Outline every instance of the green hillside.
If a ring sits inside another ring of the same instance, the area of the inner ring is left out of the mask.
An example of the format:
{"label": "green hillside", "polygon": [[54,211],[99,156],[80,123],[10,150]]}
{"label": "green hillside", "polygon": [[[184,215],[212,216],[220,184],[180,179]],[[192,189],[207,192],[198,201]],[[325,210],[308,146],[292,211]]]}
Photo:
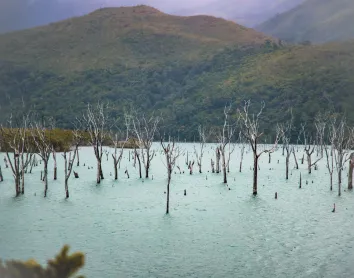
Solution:
{"label": "green hillside", "polygon": [[302,4],[289,11],[278,15],[270,19],[257,27],[256,29],[267,34],[286,40],[293,42],[298,42],[309,41],[319,43],[334,41],[342,41],[350,39],[354,39],[354,1],[350,0],[342,0],[338,1],[328,0],[307,0]]}
{"label": "green hillside", "polygon": [[[232,101],[235,107],[245,99],[251,98],[257,102],[265,100],[267,104],[265,119],[268,129],[284,117],[284,111],[291,106],[294,110],[296,122],[311,120],[315,113],[333,106],[338,111],[345,112],[354,124],[354,114],[350,106],[354,101],[353,91],[354,87],[354,42],[316,46],[284,46],[255,31],[224,20],[205,16],[187,17],[170,16],[144,6],[133,8],[105,9],[80,18],[76,18],[47,26],[0,36],[0,74],[1,120],[11,113],[15,113],[24,109],[33,109],[43,116],[55,116],[59,127],[70,127],[73,121],[85,108],[87,104],[102,100],[110,103],[110,113],[112,117],[118,117],[131,106],[140,107],[146,111],[159,111],[164,115],[164,131],[193,139],[198,124],[216,125],[222,121],[222,110],[225,104]],[[103,32],[86,31],[85,35],[78,30],[90,29],[92,25]],[[128,31],[121,27],[128,24]]]}

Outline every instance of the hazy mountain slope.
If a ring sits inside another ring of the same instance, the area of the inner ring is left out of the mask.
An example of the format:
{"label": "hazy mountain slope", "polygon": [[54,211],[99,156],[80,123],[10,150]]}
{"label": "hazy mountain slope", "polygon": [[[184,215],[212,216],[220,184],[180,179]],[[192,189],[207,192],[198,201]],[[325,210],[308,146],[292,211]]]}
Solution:
{"label": "hazy mountain slope", "polygon": [[132,65],[157,63],[174,60],[191,60],[198,59],[207,54],[227,45],[245,45],[260,44],[269,38],[258,32],[244,27],[223,19],[206,16],[183,17],[167,15],[153,8],[145,6],[138,6],[131,8],[109,8],[96,11],[86,16],[71,19],[45,26],[7,34],[0,36],[0,60],[28,63],[49,69],[77,70],[91,68],[106,68],[117,64]]}
{"label": "hazy mountain slope", "polygon": [[75,16],[81,16],[97,9],[107,7],[130,6],[144,4],[155,7],[165,12],[177,15],[188,15],[203,14],[222,17],[234,20],[239,23],[248,26],[253,26],[262,22],[278,13],[285,11],[297,5],[301,0],[217,0],[206,0],[194,1],[182,0],[178,1],[154,0],[75,0],[4,0],[0,2],[0,33],[23,29],[31,28],[37,26],[43,25],[62,20]]}
{"label": "hazy mountain slope", "polygon": [[354,121],[354,114],[350,106],[354,101],[354,76],[354,43],[350,42],[315,46],[284,46],[276,44],[269,38],[255,31],[225,20],[205,16],[181,17],[166,15],[151,7],[142,6],[132,8],[104,9],[80,18],[76,18],[42,27],[0,36],[0,121],[10,114],[31,108],[43,116],[55,116],[58,126],[70,127],[73,120],[90,102],[109,101],[112,116],[122,115],[124,109],[133,105],[141,107],[146,111],[158,111],[164,114],[164,126],[171,135],[179,131],[180,135],[192,139],[198,124],[218,125],[222,120],[222,111],[225,103],[234,102],[234,106],[240,105],[244,99],[252,98],[257,104],[261,100],[266,101],[267,107],[264,118],[267,122],[268,132],[284,115],[283,111],[292,106],[297,123],[311,119],[316,112],[334,107],[338,111],[346,112],[349,120]]}
{"label": "hazy mountain slope", "polygon": [[293,9],[282,14],[278,15],[258,26],[255,29],[282,39],[295,42],[310,41],[317,43],[340,40],[346,40],[354,38],[354,1],[350,0],[333,1],[331,0],[307,0],[307,1]]}

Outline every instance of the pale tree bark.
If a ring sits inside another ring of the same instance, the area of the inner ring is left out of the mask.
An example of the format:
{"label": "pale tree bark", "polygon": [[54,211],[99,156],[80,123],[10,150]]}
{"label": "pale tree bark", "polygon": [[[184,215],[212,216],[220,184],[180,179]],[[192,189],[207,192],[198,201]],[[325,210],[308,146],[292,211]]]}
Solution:
{"label": "pale tree bark", "polygon": [[239,134],[239,141],[238,139],[240,146],[240,158],[239,171],[241,174],[242,170],[244,154],[246,146],[245,138],[243,138],[242,133],[241,131]]}
{"label": "pale tree bark", "polygon": [[50,140],[49,131],[45,126],[43,121],[43,119],[41,124],[39,121],[33,123],[31,129],[32,137],[36,147],[36,150],[38,154],[41,158],[43,162],[44,173],[43,178],[44,183],[45,187],[44,192],[44,197],[48,196],[47,195],[48,187],[48,164],[52,150],[52,144]]}
{"label": "pale tree bark", "polygon": [[324,151],[326,158],[326,167],[329,173],[330,177],[330,189],[332,192],[333,188],[333,176],[335,165],[334,157],[335,155],[335,149],[336,135],[337,137],[336,130],[336,117],[331,117],[329,123],[329,125],[327,135],[327,144],[324,145]]}
{"label": "pale tree bark", "polygon": [[[217,134],[218,144],[218,157],[221,156],[222,161],[221,166],[222,164],[223,179],[223,183],[227,184],[227,172],[229,165],[231,153],[233,152],[234,148],[234,146],[230,147],[230,146],[235,130],[234,124],[230,123],[230,121],[231,105],[224,107],[224,123],[220,130]],[[227,155],[226,150],[227,146],[229,146],[229,152]]]}
{"label": "pale tree bark", "polygon": [[[130,126],[128,117],[125,117],[125,130],[124,132],[120,130],[119,130],[113,134],[111,134],[111,140],[113,143],[114,149],[114,153],[112,154],[114,169],[115,176],[115,180],[119,179],[118,178],[118,166],[123,156],[124,147],[127,142],[128,142],[129,138],[129,126]],[[130,153],[129,151],[129,155],[130,157]]]}
{"label": "pale tree bark", "polygon": [[253,153],[254,162],[253,171],[254,171],[253,176],[253,196],[257,195],[258,191],[258,163],[260,156],[264,153],[274,152],[278,145],[279,140],[282,135],[278,133],[281,131],[277,129],[276,138],[275,136],[274,144],[271,148],[265,149],[262,151],[258,150],[259,139],[263,136],[263,132],[260,132],[260,124],[261,116],[265,107],[265,103],[263,102],[259,111],[257,114],[252,114],[251,116],[249,109],[251,104],[250,100],[244,102],[244,105],[241,111],[239,108],[238,112],[241,128],[242,135],[244,136],[251,146]]}
{"label": "pale tree bark", "polygon": [[196,158],[199,171],[199,173],[202,173],[202,163],[204,152],[205,145],[208,139],[209,135],[209,134],[204,127],[200,125],[198,128],[199,140],[199,149],[198,151],[194,144],[194,151]]}
{"label": "pale tree bark", "polygon": [[12,171],[15,183],[15,188],[16,196],[19,196],[21,193],[24,194],[25,179],[24,176],[28,164],[32,156],[28,143],[28,135],[29,115],[24,115],[21,120],[17,119],[15,121],[11,115],[8,121],[8,127],[6,128],[2,126],[1,129],[1,145],[5,147],[6,159],[6,163],[10,164],[10,167]]}
{"label": "pale tree bark", "polygon": [[65,183],[65,194],[67,200],[70,196],[69,191],[68,181],[71,175],[73,168],[72,166],[70,167],[68,166],[68,162],[69,160],[69,165],[74,165],[73,164],[77,153],[77,148],[76,146],[73,152],[73,156],[71,159],[71,152],[69,152],[69,159],[67,159],[67,153],[65,150],[63,154],[62,153],[64,160],[64,165]]}
{"label": "pale tree bark", "polygon": [[220,173],[220,158],[221,156],[219,146],[216,148],[216,173]]}
{"label": "pale tree bark", "polygon": [[102,179],[104,179],[102,167],[102,162],[103,148],[104,140],[106,136],[106,131],[108,127],[107,117],[105,111],[106,107],[102,104],[98,103],[95,107],[88,105],[86,113],[83,115],[81,125],[86,127],[86,129],[89,134],[89,141],[93,148],[97,164],[96,180],[97,184],[100,184]]}
{"label": "pale tree bark", "polygon": [[[304,151],[306,155],[307,160],[307,164],[308,172],[310,175],[312,172],[312,167],[318,163],[318,162],[323,158],[321,157],[317,159],[313,162],[312,160],[312,156],[314,152],[316,149],[316,140],[313,140],[311,136],[307,133],[305,128],[306,124],[301,124],[301,132],[303,135],[304,141]],[[303,164],[303,160],[302,158],[302,162]]]}
{"label": "pale tree bark", "polygon": [[165,144],[161,138],[161,145],[163,149],[164,155],[165,153],[166,164],[165,164],[167,171],[167,177],[166,206],[166,214],[169,214],[170,208],[170,185],[172,176],[172,172],[176,164],[176,159],[180,156],[182,152],[180,148],[176,145],[174,141],[166,143]]}
{"label": "pale tree bark", "polygon": [[152,148],[152,144],[156,133],[158,129],[158,125],[161,119],[157,116],[152,115],[151,117],[146,116],[143,114],[139,115],[138,112],[133,112],[130,117],[131,118],[133,133],[137,138],[141,152],[141,156],[140,157],[143,163],[145,170],[145,178],[149,178],[149,172],[151,165],[151,163],[155,155],[155,152]]}
{"label": "pale tree bark", "polygon": [[348,190],[352,190],[353,188],[353,179],[354,163],[354,154],[353,152],[350,156],[349,161],[349,165],[348,182]]}
{"label": "pale tree bark", "polygon": [[55,149],[52,145],[52,154],[54,163],[54,167],[53,178],[55,180],[57,180],[57,168],[56,153]]}
{"label": "pale tree bark", "polygon": [[62,153],[64,160],[64,169],[65,187],[65,191],[66,199],[68,199],[70,195],[69,192],[69,187],[68,182],[70,177],[73,170],[73,167],[76,155],[78,155],[78,149],[83,140],[83,136],[81,130],[82,126],[78,126],[76,122],[75,124],[75,128],[72,132],[73,136],[73,143],[74,147],[73,152],[73,157],[71,157],[71,152],[69,152],[69,158],[67,158],[67,151],[65,150],[63,154]]}
{"label": "pale tree bark", "polygon": [[[283,144],[283,155],[285,155],[286,160],[286,170],[285,177],[287,181],[289,178],[289,169],[290,157],[293,152],[294,152],[294,148],[290,145],[291,135],[293,128],[293,118],[292,109],[290,109],[290,119],[284,123],[280,124],[277,125],[278,133],[282,134],[281,139]],[[284,152],[285,151],[286,151],[286,155]]]}
{"label": "pale tree bark", "polygon": [[342,178],[342,172],[346,162],[349,160],[348,155],[349,151],[353,146],[353,139],[354,133],[353,129],[347,128],[346,120],[343,116],[340,120],[333,120],[332,122],[335,135],[334,146],[334,150],[335,167],[337,172],[338,178],[338,196],[341,196]]}

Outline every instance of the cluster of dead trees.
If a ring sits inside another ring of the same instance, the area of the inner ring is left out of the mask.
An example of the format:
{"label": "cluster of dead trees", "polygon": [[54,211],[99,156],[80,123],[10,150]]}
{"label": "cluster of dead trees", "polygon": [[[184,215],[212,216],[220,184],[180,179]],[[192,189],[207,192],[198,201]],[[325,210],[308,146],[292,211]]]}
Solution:
{"label": "cluster of dead trees", "polygon": [[[209,129],[203,126],[198,126],[199,144],[194,146],[192,158],[186,152],[186,164],[191,176],[195,165],[198,167],[198,172],[203,174],[203,159],[207,143],[213,138],[218,142],[215,151],[215,159],[211,159],[211,173],[222,173],[223,183],[227,184],[231,158],[237,143],[240,149],[240,163],[237,171],[242,172],[242,163],[247,144],[253,155],[253,180],[252,193],[257,196],[258,191],[258,183],[259,159],[264,154],[268,154],[269,163],[271,163],[271,154],[282,147],[286,166],[285,178],[289,180],[289,166],[293,156],[295,169],[299,169],[299,164],[307,161],[308,174],[317,168],[318,163],[322,158],[326,158],[326,164],[330,177],[330,189],[333,190],[333,176],[336,169],[338,180],[338,194],[341,195],[342,173],[345,165],[349,160],[349,189],[352,189],[352,183],[354,163],[354,155],[350,155],[354,140],[354,129],[347,126],[345,119],[333,113],[319,114],[314,120],[315,132],[309,132],[304,122],[298,129],[298,138],[296,143],[291,144],[291,139],[296,129],[293,123],[292,111],[290,108],[288,120],[278,124],[274,129],[274,135],[271,141],[266,141],[262,124],[265,104],[261,103],[256,112],[252,112],[251,101],[245,101],[241,107],[225,106],[223,113],[223,124]],[[167,198],[166,213],[169,213],[169,206],[170,186],[173,170],[176,166],[181,171],[177,163],[178,158],[185,153],[172,137],[167,140],[159,134],[159,125],[161,121],[161,116],[147,115],[134,110],[124,114],[124,120],[118,124],[108,117],[108,107],[100,102],[96,105],[88,105],[82,116],[76,119],[72,133],[73,140],[71,149],[62,153],[64,159],[65,195],[69,199],[69,188],[68,184],[75,162],[79,167],[79,147],[83,141],[83,129],[89,136],[89,144],[92,148],[96,159],[96,181],[99,185],[104,177],[104,172],[102,168],[102,161],[105,153],[107,160],[110,154],[113,160],[114,178],[118,180],[118,173],[127,142],[134,140],[133,149],[128,153],[129,161],[133,159],[133,166],[138,168],[139,178],[149,178],[152,163],[157,151],[152,147],[154,141],[159,140],[165,160],[165,164],[167,171]],[[0,131],[1,145],[6,145],[6,165],[10,166],[13,174],[16,196],[25,193],[25,173],[32,173],[32,167],[38,166],[38,160],[44,165],[41,178],[44,184],[44,196],[47,197],[48,185],[48,162],[52,157],[54,168],[54,180],[57,179],[57,172],[56,151],[49,137],[48,129],[54,128],[54,120],[38,121],[26,114],[20,119],[15,120],[10,117],[6,126],[1,126]],[[107,137],[111,143],[111,151],[107,151],[104,146],[107,142]],[[299,162],[297,155],[303,147],[303,156]],[[0,167],[0,182],[3,179]],[[124,171],[129,178],[128,169]]]}

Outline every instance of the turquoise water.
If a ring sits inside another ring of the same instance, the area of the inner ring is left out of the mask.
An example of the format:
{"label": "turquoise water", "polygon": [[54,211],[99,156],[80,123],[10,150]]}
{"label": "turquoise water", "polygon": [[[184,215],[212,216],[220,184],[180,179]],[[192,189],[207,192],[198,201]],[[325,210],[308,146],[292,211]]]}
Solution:
{"label": "turquoise water", "polygon": [[[268,155],[263,156],[260,163],[258,197],[252,197],[252,155],[249,151],[245,156],[243,172],[238,172],[239,154],[237,149],[233,155],[230,165],[229,183],[230,191],[222,182],[222,174],[210,174],[210,158],[214,155],[213,146],[208,144],[204,159],[204,174],[199,174],[196,166],[194,175],[189,175],[184,161],[186,156],[180,157],[179,164],[186,174],[172,174],[170,215],[165,215],[166,191],[166,171],[163,158],[160,153],[153,159],[151,173],[153,180],[139,180],[137,171],[129,160],[126,151],[122,162],[118,181],[113,181],[113,161],[104,157],[104,180],[100,186],[95,185],[95,161],[92,148],[80,148],[81,166],[74,169],[80,174],[80,179],[70,178],[70,200],[65,200],[62,156],[58,155],[59,180],[53,181],[50,173],[48,197],[43,199],[43,185],[40,179],[41,164],[32,173],[26,175],[26,194],[18,198],[13,198],[15,192],[10,171],[2,166],[5,180],[0,186],[0,259],[21,259],[36,258],[42,263],[54,256],[64,244],[71,244],[72,251],[79,250],[86,254],[86,264],[82,273],[88,277],[292,277],[354,277],[354,235],[353,231],[354,197],[352,192],[343,192],[342,196],[338,198],[336,182],[334,192],[329,192],[329,178],[323,160],[319,163],[319,170],[308,176],[305,164],[298,170],[293,169],[294,165],[291,159],[290,181],[285,180],[285,160],[280,151],[272,155],[272,163],[268,165]],[[189,157],[193,156],[193,144],[181,144],[182,148],[189,151]],[[303,189],[297,188],[300,171],[303,177]],[[125,168],[129,170],[130,180],[124,174]],[[336,203],[337,211],[332,213],[333,203]],[[343,189],[348,185],[345,174]],[[274,192],[278,192],[278,200],[274,199]],[[182,195],[185,188],[188,196]],[[94,166],[92,170],[86,166]]]}

